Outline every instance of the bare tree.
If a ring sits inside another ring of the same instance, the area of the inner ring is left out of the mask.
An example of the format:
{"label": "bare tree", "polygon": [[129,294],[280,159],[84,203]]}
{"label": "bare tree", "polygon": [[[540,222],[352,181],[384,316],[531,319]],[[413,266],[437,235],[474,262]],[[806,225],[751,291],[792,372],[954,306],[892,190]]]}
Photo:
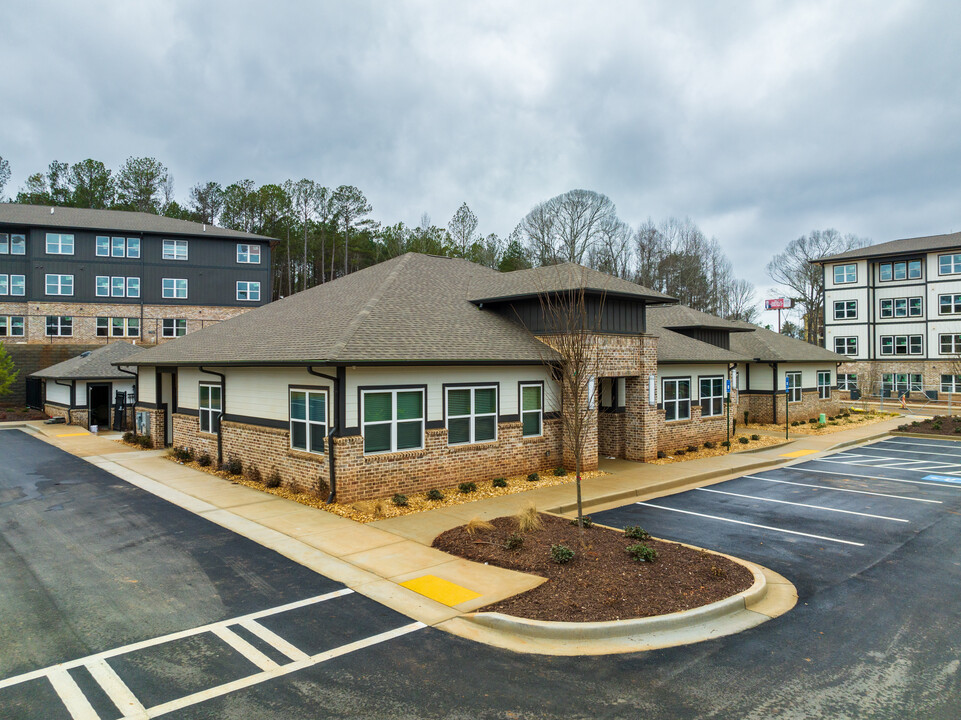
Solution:
{"label": "bare tree", "polygon": [[616,207],[607,196],[590,190],[574,189],[535,206],[520,224],[521,231],[533,255],[544,264],[553,264],[561,262],[583,263],[592,247],[599,242],[602,233],[611,224],[617,222]]}
{"label": "bare tree", "polygon": [[292,190],[292,196],[293,204],[302,227],[303,235],[303,245],[302,290],[307,289],[308,245],[308,228],[317,210],[318,200],[317,194],[318,188],[317,184],[313,181],[305,178],[294,184]]}
{"label": "bare tree", "polygon": [[630,226],[626,223],[615,218],[601,227],[596,243],[589,251],[590,267],[620,278],[629,279],[633,271],[633,261],[631,244],[632,234]]}
{"label": "bare tree", "polygon": [[11,172],[9,162],[0,155],[0,202],[3,198],[3,191],[6,184],[9,180],[11,176]]}
{"label": "bare tree", "polygon": [[743,279],[736,279],[731,282],[728,292],[728,299],[726,319],[744,321],[754,323],[758,319],[759,311],[757,304],[754,285],[750,281]]}
{"label": "bare tree", "polygon": [[455,213],[447,227],[448,233],[455,250],[463,257],[467,257],[473,245],[477,239],[478,218],[470,209],[465,201]]}

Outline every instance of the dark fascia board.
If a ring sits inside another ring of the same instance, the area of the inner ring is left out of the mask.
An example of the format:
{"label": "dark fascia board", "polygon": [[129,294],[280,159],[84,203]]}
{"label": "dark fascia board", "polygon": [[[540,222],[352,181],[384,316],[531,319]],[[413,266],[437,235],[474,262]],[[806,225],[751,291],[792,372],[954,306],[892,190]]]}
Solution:
{"label": "dark fascia board", "polygon": [[728,332],[755,332],[752,328],[733,327],[724,325],[690,324],[682,325],[663,325],[663,329],[676,330],[690,329],[693,330],[718,330]]}
{"label": "dark fascia board", "polygon": [[202,366],[215,367],[304,367],[315,366],[338,367],[388,367],[418,365],[436,366],[455,365],[509,366],[518,365],[546,365],[543,360],[419,360],[333,361],[319,359],[319,360],[285,361],[252,361],[154,362],[145,362],[133,363],[126,361],[121,364],[139,367],[198,367]]}
{"label": "dark fascia board", "polygon": [[[603,296],[645,302],[647,306],[664,305],[677,305],[679,300],[668,298],[600,289],[586,286],[583,290],[586,296]],[[486,304],[495,305],[522,299],[533,299],[545,294],[555,295],[572,291],[577,292],[582,288],[573,288],[569,290],[552,290],[544,292],[528,292],[505,296],[499,296],[470,300],[470,302],[478,306]]]}
{"label": "dark fascia board", "polygon": [[823,258],[809,260],[809,264],[824,265],[830,263],[856,262],[862,260],[870,260],[882,258],[916,258],[920,256],[932,253],[948,253],[957,251],[961,251],[961,245],[953,245],[949,246],[923,249],[918,249],[910,251],[899,250],[899,251],[880,252],[875,254],[852,257],[844,257],[830,256]]}
{"label": "dark fascia board", "polygon": [[[272,248],[277,246],[282,242],[278,239],[252,234],[233,236],[226,236],[206,235],[203,230],[196,232],[156,230],[130,230],[107,227],[53,226],[49,226],[38,223],[13,223],[0,221],[0,228],[23,229],[41,229],[47,227],[54,227],[59,231],[113,234],[122,233],[126,235],[132,235],[182,236],[234,242],[249,240],[267,241]],[[229,230],[218,226],[211,226],[223,230]]]}
{"label": "dark fascia board", "polygon": [[[39,379],[50,380],[64,380],[90,382],[117,380],[128,380],[133,381],[133,378],[129,375],[119,375],[115,376],[92,376],[88,377],[70,376],[35,376]],[[33,374],[27,377],[35,377]]]}

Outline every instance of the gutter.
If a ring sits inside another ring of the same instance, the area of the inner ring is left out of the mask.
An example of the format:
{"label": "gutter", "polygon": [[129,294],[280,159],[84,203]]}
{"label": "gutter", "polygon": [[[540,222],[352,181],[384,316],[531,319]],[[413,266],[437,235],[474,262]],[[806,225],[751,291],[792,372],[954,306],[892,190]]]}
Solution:
{"label": "gutter", "polygon": [[345,408],[345,399],[346,369],[343,365],[337,367],[337,377],[319,372],[308,366],[307,370],[309,374],[329,380],[333,382],[335,414],[335,422],[330,423],[330,428],[327,438],[327,448],[328,454],[330,489],[326,503],[334,503],[336,496],[336,476],[335,455],[333,445],[333,436],[340,437],[343,423],[343,412]]}
{"label": "gutter", "polygon": [[772,410],[773,414],[772,419],[772,424],[777,424],[777,407],[778,385],[778,379],[777,377],[778,365],[777,361],[772,363],[768,363],[772,368],[772,386],[773,390],[772,395]]}
{"label": "gutter", "polygon": [[54,383],[69,388],[70,390],[70,399],[67,410],[67,424],[71,424],[71,412],[75,402],[75,381],[72,381],[68,384],[64,383],[57,379],[54,379]]}
{"label": "gutter", "polygon": [[134,377],[134,401],[136,402],[138,395],[138,384],[139,376],[137,372],[135,371],[126,370],[119,366],[116,366],[118,371],[132,376]]}
{"label": "gutter", "polygon": [[204,369],[201,365],[197,369],[203,373],[214,375],[220,378],[221,382],[221,410],[218,417],[217,438],[218,468],[223,462],[222,423],[225,414],[226,404],[226,382],[224,374]]}

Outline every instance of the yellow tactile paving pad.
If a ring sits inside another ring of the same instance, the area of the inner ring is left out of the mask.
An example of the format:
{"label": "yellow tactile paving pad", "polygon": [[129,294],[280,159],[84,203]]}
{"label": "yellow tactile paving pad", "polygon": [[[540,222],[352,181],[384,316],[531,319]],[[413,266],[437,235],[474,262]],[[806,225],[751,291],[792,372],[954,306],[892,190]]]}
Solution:
{"label": "yellow tactile paving pad", "polygon": [[818,452],[817,450],[806,449],[779,455],[782,457],[794,458],[803,456],[811,454]]}
{"label": "yellow tactile paving pad", "polygon": [[83,432],[78,433],[74,433],[60,434],[56,435],[56,437],[71,437],[84,436],[91,435],[91,433]]}
{"label": "yellow tactile paving pad", "polygon": [[425,575],[400,583],[400,585],[448,606],[454,606],[481,596],[480,594],[451,582],[433,575]]}

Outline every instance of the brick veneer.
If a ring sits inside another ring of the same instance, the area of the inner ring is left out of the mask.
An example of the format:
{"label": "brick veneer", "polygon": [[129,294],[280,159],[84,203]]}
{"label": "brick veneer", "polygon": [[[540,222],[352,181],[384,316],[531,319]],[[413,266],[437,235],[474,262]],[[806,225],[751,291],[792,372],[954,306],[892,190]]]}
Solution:
{"label": "brick veneer", "polygon": [[[832,417],[840,412],[840,401],[842,396],[847,397],[848,392],[841,393],[833,388],[829,399],[820,399],[816,389],[802,390],[802,398],[800,402],[790,403],[788,421],[799,420],[805,420],[817,417],[822,413]],[[786,397],[784,392],[778,392],[776,396],[777,408],[777,417],[773,419],[773,411],[771,394],[751,394],[743,393],[739,407],[739,421],[743,421],[743,411],[748,409],[750,422],[770,423],[774,422],[783,423],[785,419],[785,407]]]}
{"label": "brick veneer", "polygon": [[161,409],[138,406],[135,409],[135,419],[138,412],[144,412],[148,414],[147,433],[151,439],[151,447],[158,448],[162,447],[162,441],[164,434],[163,428],[164,416],[164,411]]}
{"label": "brick veneer", "polygon": [[665,421],[663,408],[657,411],[659,427],[658,442],[658,449],[670,453],[679,449],[685,449],[689,446],[699,446],[708,441],[720,442],[727,439],[727,420],[726,413],[720,416],[702,417],[700,405],[692,404],[690,419],[675,421]]}

